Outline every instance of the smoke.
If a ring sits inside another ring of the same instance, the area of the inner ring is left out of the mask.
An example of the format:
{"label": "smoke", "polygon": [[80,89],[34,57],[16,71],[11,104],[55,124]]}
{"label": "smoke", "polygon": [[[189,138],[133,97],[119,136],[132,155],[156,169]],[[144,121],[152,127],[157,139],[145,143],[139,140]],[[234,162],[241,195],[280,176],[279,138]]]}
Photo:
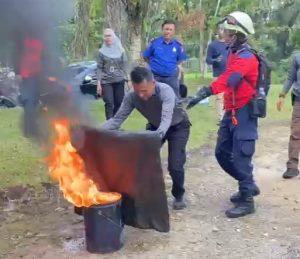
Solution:
{"label": "smoke", "polygon": [[48,50],[55,51],[58,55],[58,39],[59,35],[57,30],[57,26],[65,22],[72,17],[74,9],[73,5],[74,1],[72,0],[0,0],[0,44],[1,48],[0,55],[0,60],[4,63],[15,66],[16,71],[18,67],[19,50],[25,37],[37,37],[48,43]]}
{"label": "smoke", "polygon": [[70,84],[63,72],[63,66],[62,61],[64,58],[59,46],[60,33],[59,26],[69,21],[74,16],[74,0],[0,0],[0,63],[12,67],[16,73],[22,77],[22,82],[20,88],[21,96],[20,100],[24,108],[23,121],[23,128],[25,136],[44,142],[49,140],[51,124],[54,118],[69,117],[67,118],[79,120],[87,116],[81,116],[85,112],[82,107],[78,92],[74,90],[80,88]]}

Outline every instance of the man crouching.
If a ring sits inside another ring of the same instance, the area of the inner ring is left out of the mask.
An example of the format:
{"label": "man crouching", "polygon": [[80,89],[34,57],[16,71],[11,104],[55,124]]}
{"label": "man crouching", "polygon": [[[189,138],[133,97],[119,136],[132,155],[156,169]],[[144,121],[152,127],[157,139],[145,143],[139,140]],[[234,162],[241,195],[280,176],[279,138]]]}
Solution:
{"label": "man crouching", "polygon": [[185,174],[184,167],[186,160],[186,145],[189,138],[191,124],[187,115],[178,101],[172,88],[167,84],[156,82],[153,78],[153,74],[147,68],[141,67],[135,67],[131,73],[131,78],[133,89],[134,90],[126,94],[119,110],[116,115],[101,126],[102,129],[117,130],[128,117],[135,108],[148,120],[147,129],[159,135],[163,143],[168,140],[168,169],[173,182],[172,191],[172,195],[174,196],[173,209],[180,210],[186,207],[184,196],[185,191],[184,186],[184,176]]}

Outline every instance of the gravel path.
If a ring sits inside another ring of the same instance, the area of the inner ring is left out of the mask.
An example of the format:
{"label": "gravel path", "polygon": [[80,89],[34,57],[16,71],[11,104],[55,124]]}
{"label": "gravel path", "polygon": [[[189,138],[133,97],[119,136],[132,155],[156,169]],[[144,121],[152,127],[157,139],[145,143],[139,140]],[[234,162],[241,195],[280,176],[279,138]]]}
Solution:
{"label": "gravel path", "polygon": [[[274,123],[261,127],[261,138],[258,144],[255,162],[255,176],[263,194],[256,198],[257,213],[242,219],[230,220],[224,216],[224,211],[232,205],[228,200],[230,194],[236,190],[236,183],[221,170],[214,159],[212,147],[207,147],[191,154],[190,153],[186,181],[188,205],[188,210],[180,212],[171,211],[171,233],[163,234],[154,231],[126,228],[126,242],[124,248],[118,252],[111,255],[90,255],[84,251],[82,243],[83,228],[79,218],[73,215],[71,209],[63,202],[60,209],[55,212],[53,207],[43,205],[27,208],[27,212],[11,213],[11,220],[6,220],[5,224],[0,225],[2,247],[6,247],[6,254],[3,258],[45,259],[110,258],[202,258],[229,258],[266,259],[270,258],[279,259],[293,259],[300,258],[300,202],[299,179],[287,181],[280,178],[285,166],[289,129],[288,125]],[[62,242],[67,237],[77,238],[77,244]],[[10,239],[19,232],[21,237],[14,242]],[[171,182],[167,175],[166,182],[169,190]],[[5,246],[5,241],[11,245]],[[12,246],[19,246],[12,250]]]}

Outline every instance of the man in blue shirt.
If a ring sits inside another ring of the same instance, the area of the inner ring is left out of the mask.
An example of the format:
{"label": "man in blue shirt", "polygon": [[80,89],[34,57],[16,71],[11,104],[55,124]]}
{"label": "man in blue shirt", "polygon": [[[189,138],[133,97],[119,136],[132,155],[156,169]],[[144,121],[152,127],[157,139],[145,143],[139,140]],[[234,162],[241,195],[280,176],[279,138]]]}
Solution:
{"label": "man in blue shirt", "polygon": [[[213,73],[213,77],[216,78],[220,76],[226,69],[227,60],[228,52],[228,47],[225,41],[224,36],[224,30],[223,25],[219,25],[218,32],[218,39],[211,42],[208,47],[207,56],[206,60],[207,64],[212,65]],[[221,121],[224,115],[223,98],[223,94],[218,94],[220,95],[216,95],[216,107],[219,120],[220,121]]]}
{"label": "man in blue shirt", "polygon": [[153,39],[143,53],[143,57],[147,63],[148,63],[156,81],[160,82],[165,83],[172,87],[177,97],[180,97],[179,92],[179,86],[178,71],[177,66],[188,58],[181,42],[174,38],[175,30],[175,22],[171,21],[165,21],[162,26],[163,35],[157,38]]}

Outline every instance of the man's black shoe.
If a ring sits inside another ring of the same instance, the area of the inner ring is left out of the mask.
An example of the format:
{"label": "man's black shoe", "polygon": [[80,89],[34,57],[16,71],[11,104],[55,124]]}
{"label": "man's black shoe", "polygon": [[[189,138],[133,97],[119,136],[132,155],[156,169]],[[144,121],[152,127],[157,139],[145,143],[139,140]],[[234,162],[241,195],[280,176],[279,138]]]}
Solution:
{"label": "man's black shoe", "polygon": [[297,169],[288,168],[284,173],[282,177],[285,179],[290,179],[298,176],[299,174],[299,170]]}
{"label": "man's black shoe", "polygon": [[174,198],[173,203],[173,209],[176,210],[182,210],[186,208],[187,206],[185,201],[183,197],[178,199]]}
{"label": "man's black shoe", "polygon": [[254,200],[252,196],[244,196],[242,195],[241,201],[235,205],[235,207],[226,211],[225,213],[228,218],[237,218],[245,216],[251,214],[255,212],[255,209]]}
{"label": "man's black shoe", "polygon": [[[241,193],[239,192],[234,193],[230,198],[230,201],[233,203],[237,203],[241,201]],[[255,196],[259,195],[260,193],[260,191],[258,187],[256,185],[256,189],[253,191],[252,195]]]}

